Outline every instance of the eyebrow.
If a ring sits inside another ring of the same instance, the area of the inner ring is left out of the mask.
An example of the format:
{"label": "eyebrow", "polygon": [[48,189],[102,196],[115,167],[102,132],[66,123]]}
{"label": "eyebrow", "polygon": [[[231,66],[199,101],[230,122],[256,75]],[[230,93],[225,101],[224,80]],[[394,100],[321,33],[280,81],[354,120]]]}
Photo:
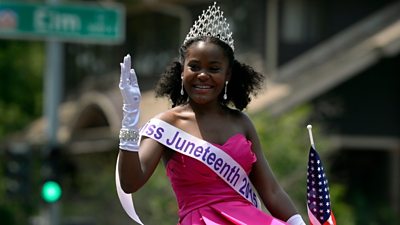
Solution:
{"label": "eyebrow", "polygon": [[[207,63],[210,64],[218,64],[219,65],[223,63],[224,62],[218,61],[211,61]],[[198,63],[201,61],[196,59],[195,59],[191,59],[186,62],[188,63],[192,63],[190,62]]]}

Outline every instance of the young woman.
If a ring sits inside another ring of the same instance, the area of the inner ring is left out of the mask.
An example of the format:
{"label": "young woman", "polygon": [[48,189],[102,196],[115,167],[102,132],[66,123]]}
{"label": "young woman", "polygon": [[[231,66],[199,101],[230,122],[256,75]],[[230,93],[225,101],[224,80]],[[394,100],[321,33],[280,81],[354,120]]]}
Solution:
{"label": "young woman", "polygon": [[[200,224],[305,224],[289,197],[277,182],[263,154],[258,136],[252,122],[242,111],[250,103],[250,98],[261,87],[263,75],[256,72],[250,67],[235,60],[232,35],[220,10],[214,3],[199,19],[192,28],[180,49],[180,60],[172,64],[161,77],[156,90],[157,96],[166,96],[172,101],[172,108],[158,115],[142,128],[139,134],[138,126],[140,94],[135,73],[131,68],[129,55],[125,57],[121,67],[121,78],[120,87],[124,102],[123,110],[124,114],[120,136],[120,148],[118,168],[120,184],[124,192],[133,193],[143,186],[150,177],[161,159],[165,162],[167,173],[176,196],[179,209],[179,225]],[[271,215],[260,210],[255,191],[256,191]]]}

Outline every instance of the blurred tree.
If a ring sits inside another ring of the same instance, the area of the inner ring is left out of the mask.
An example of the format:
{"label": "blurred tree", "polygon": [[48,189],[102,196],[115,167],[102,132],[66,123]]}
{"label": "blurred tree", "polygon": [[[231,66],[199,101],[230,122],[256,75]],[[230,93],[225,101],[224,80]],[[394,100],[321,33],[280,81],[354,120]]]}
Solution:
{"label": "blurred tree", "polygon": [[42,42],[35,42],[0,40],[0,116],[0,124],[3,124],[0,128],[0,140],[7,134],[18,130],[27,126],[27,124],[40,115],[42,111],[42,85],[44,58],[44,50]]}

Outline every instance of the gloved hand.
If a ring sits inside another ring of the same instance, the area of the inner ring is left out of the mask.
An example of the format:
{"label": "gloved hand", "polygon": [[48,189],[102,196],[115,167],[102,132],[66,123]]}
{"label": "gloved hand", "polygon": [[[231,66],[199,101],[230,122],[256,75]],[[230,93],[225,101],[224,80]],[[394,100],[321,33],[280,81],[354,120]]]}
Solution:
{"label": "gloved hand", "polygon": [[299,214],[296,214],[292,216],[286,221],[289,225],[305,225],[305,223],[302,218]]}
{"label": "gloved hand", "polygon": [[120,63],[121,70],[119,87],[123,98],[123,113],[122,126],[119,137],[120,137],[120,149],[131,151],[138,151],[139,147],[138,122],[139,124],[139,109],[141,96],[139,88],[135,71],[131,67],[131,58],[129,54],[124,57],[122,64]]}
{"label": "gloved hand", "polygon": [[140,99],[141,95],[135,71],[131,66],[131,57],[128,53],[124,58],[122,63],[120,63],[121,70],[119,88],[120,88],[123,99],[123,104],[131,106],[129,107],[134,107],[138,108],[140,103]]}

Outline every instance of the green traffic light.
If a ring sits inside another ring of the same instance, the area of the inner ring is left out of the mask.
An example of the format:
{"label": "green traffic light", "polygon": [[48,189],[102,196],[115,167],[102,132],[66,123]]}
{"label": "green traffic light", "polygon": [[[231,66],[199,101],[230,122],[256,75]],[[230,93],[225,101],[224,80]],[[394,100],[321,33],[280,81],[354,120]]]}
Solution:
{"label": "green traffic light", "polygon": [[61,196],[62,192],[60,185],[56,182],[52,181],[46,181],[43,186],[41,194],[43,199],[47,202],[50,203],[56,202]]}

